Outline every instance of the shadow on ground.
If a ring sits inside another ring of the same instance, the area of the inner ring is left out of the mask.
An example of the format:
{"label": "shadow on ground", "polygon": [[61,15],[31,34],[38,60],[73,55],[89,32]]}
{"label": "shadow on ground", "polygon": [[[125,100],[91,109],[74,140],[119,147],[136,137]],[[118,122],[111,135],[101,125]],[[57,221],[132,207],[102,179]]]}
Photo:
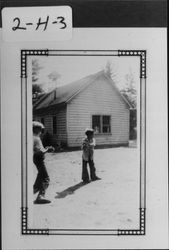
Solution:
{"label": "shadow on ground", "polygon": [[88,184],[87,183],[81,182],[77,184],[66,189],[61,192],[56,192],[57,195],[54,197],[57,199],[61,198],[65,198],[66,196],[71,195],[78,189],[79,189],[84,186]]}

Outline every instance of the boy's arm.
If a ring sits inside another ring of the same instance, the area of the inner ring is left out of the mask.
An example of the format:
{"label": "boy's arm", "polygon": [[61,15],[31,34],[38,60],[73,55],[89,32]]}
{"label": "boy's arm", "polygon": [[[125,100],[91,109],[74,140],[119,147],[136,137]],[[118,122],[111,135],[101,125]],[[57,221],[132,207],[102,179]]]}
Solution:
{"label": "boy's arm", "polygon": [[39,151],[44,154],[49,151],[49,147],[45,147],[45,149],[40,138],[39,137],[37,143],[38,151]]}
{"label": "boy's arm", "polygon": [[54,152],[55,150],[56,149],[52,146],[48,146],[44,148],[48,151],[45,152]]}
{"label": "boy's arm", "polygon": [[82,143],[82,149],[86,149],[89,145],[88,146],[88,142],[85,138]]}
{"label": "boy's arm", "polygon": [[54,151],[54,147],[50,146],[48,146],[44,148],[44,147],[40,138],[38,138],[37,145],[38,143],[37,147],[38,145],[38,151],[39,151],[44,154],[47,152],[53,152]]}
{"label": "boy's arm", "polygon": [[96,146],[96,142],[94,138],[93,137],[92,143],[91,141],[90,146]]}
{"label": "boy's arm", "polygon": [[39,145],[40,151],[43,153],[45,153],[49,150],[46,148],[44,148],[42,143],[40,139],[39,141]]}

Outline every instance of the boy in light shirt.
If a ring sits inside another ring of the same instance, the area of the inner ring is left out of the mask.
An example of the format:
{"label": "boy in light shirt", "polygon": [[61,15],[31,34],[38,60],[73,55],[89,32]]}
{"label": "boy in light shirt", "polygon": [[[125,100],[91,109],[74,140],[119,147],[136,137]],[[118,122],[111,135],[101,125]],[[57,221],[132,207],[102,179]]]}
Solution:
{"label": "boy in light shirt", "polygon": [[100,180],[100,178],[96,176],[96,171],[94,163],[94,148],[96,144],[94,137],[94,130],[92,129],[86,129],[85,134],[86,134],[86,138],[83,140],[82,145],[82,151],[83,149],[82,158],[82,179],[84,183],[88,183],[90,182],[89,177],[87,166],[87,164],[89,164],[90,170],[90,177],[92,181],[99,180]]}
{"label": "boy in light shirt", "polygon": [[39,192],[37,198],[34,203],[36,204],[45,203],[50,203],[50,200],[45,199],[45,194],[47,187],[48,189],[50,179],[44,162],[45,157],[45,153],[48,152],[54,151],[54,148],[52,147],[46,147],[44,148],[40,137],[42,132],[44,128],[43,124],[39,122],[35,121],[33,123],[33,161],[38,171],[37,177],[34,184],[33,188],[34,190],[34,194],[37,192]]}

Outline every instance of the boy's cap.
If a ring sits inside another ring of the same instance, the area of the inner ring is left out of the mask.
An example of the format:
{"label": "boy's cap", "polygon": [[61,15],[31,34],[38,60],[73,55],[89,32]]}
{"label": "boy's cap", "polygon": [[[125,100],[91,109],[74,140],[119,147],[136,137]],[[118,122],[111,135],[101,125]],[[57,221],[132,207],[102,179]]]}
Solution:
{"label": "boy's cap", "polygon": [[34,127],[44,129],[44,125],[41,123],[37,121],[33,121],[33,127],[36,128]]}
{"label": "boy's cap", "polygon": [[85,130],[85,134],[94,133],[94,130],[89,128],[88,128]]}

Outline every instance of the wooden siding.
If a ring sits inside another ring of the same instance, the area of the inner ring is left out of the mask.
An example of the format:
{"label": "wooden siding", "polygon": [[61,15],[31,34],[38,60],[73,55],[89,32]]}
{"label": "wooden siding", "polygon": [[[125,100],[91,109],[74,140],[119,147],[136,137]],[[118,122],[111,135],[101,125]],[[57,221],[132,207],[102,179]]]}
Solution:
{"label": "wooden siding", "polygon": [[[67,143],[67,137],[66,120],[66,108],[65,108],[58,111],[57,110],[51,114],[47,115],[39,115],[34,117],[34,120],[41,121],[42,116],[44,119],[45,132],[46,131],[48,131],[51,135],[52,133],[52,138],[54,143]],[[56,116],[57,118],[57,134],[53,134],[53,116]]]}
{"label": "wooden siding", "polygon": [[104,76],[100,76],[97,80],[98,81],[91,84],[68,103],[67,108],[68,146],[73,147],[80,146],[83,138],[85,129],[92,126],[92,115],[111,115],[111,134],[99,134],[95,135],[96,141],[98,145],[110,144],[111,145],[122,143],[128,143],[129,139],[129,110],[126,105],[117,92],[113,89],[111,85]]}

